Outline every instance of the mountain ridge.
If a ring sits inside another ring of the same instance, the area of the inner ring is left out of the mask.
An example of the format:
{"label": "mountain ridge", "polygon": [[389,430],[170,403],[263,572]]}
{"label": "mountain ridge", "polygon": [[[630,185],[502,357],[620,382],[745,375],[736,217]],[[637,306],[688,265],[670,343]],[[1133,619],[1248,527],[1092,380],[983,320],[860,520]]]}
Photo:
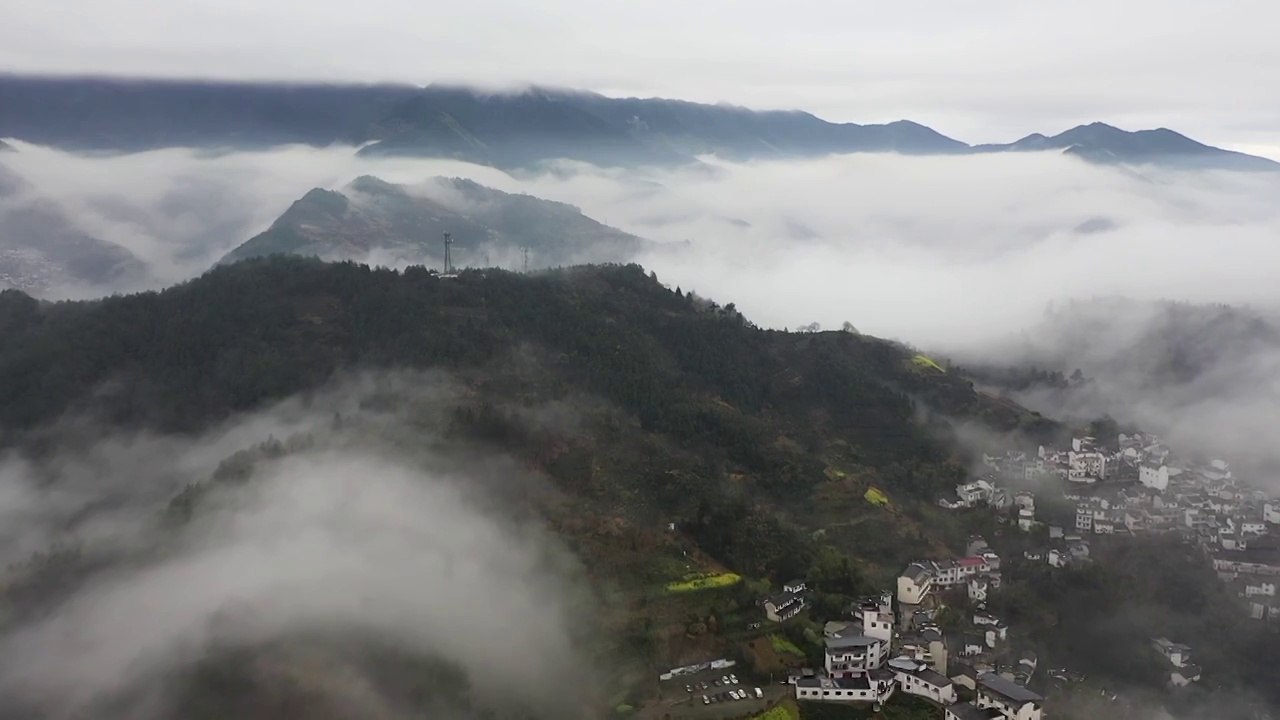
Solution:
{"label": "mountain ridge", "polygon": [[76,151],[134,152],[165,147],[217,147],[260,148],[291,144],[359,146],[363,155],[448,157],[503,167],[521,167],[559,158],[609,165],[690,163],[701,153],[742,160],[864,152],[936,155],[1058,149],[1089,162],[1155,164],[1185,167],[1280,171],[1280,162],[1202,144],[1166,128],[1129,132],[1100,123],[1079,126],[1050,137],[1034,133],[1011,143],[969,145],[909,119],[880,124],[833,123],[801,110],[754,110],[726,103],[709,104],[659,98],[617,98],[591,92],[532,85],[516,91],[488,91],[456,85],[291,84],[0,75],[0,136]]}
{"label": "mountain ridge", "polygon": [[1151,160],[1161,164],[1194,166],[1197,159],[1208,159],[1210,166],[1222,169],[1257,170],[1280,170],[1280,164],[1268,159],[1215,147],[1199,142],[1165,127],[1133,131],[1126,131],[1101,121],[1077,126],[1050,137],[1036,132],[1009,144],[990,144],[974,146],[974,152],[1004,152],[1060,150],[1088,161],[1105,164],[1117,162]]}
{"label": "mountain ridge", "polygon": [[449,232],[455,244],[451,251],[457,266],[474,265],[520,267],[528,260],[534,268],[573,264],[584,261],[627,262],[650,242],[603,224],[583,214],[578,207],[523,194],[503,192],[463,178],[437,177],[417,186],[398,185],[367,175],[358,177],[339,191],[315,187],[297,200],[267,229],[229,252],[220,264],[276,253],[311,255],[330,260],[361,260],[384,264],[435,264],[443,258],[442,234]]}
{"label": "mountain ridge", "polygon": [[10,287],[39,294],[54,289],[107,287],[118,283],[131,284],[142,280],[146,274],[146,264],[125,247],[92,235],[82,229],[68,210],[57,202],[40,194],[27,180],[0,163],[0,289]]}

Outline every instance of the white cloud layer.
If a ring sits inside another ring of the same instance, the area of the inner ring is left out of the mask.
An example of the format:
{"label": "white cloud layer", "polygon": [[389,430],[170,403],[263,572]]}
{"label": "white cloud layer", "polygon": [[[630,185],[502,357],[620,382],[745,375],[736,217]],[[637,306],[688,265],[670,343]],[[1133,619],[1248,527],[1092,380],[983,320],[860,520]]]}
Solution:
{"label": "white cloud layer", "polygon": [[[581,666],[581,626],[590,614],[576,561],[539,527],[517,517],[503,497],[533,486],[531,477],[499,458],[457,460],[433,452],[418,426],[414,453],[397,451],[382,427],[403,428],[405,417],[353,411],[343,432],[331,433],[334,410],[350,410],[377,389],[396,388],[417,417],[444,411],[438,400],[447,387],[431,376],[383,376],[349,379],[308,402],[296,398],[251,416],[240,416],[202,438],[128,438],[99,431],[85,449],[72,449],[60,438],[57,452],[94,458],[93,469],[55,459],[28,463],[0,457],[0,518],[21,520],[1,537],[6,562],[18,559],[14,552],[39,550],[62,529],[83,543],[84,579],[70,582],[56,571],[33,591],[42,594],[39,610],[9,608],[0,631],[0,715],[39,708],[41,717],[170,717],[163,708],[181,683],[175,679],[214,645],[235,647],[330,636],[355,637],[451,663],[464,672],[476,697],[553,716],[591,703],[592,671]],[[179,528],[159,526],[158,514],[185,483],[208,477],[218,459],[274,436],[291,440],[300,432],[317,441],[278,460],[261,460],[247,482],[225,482],[204,495],[192,522]],[[360,653],[344,644],[349,655],[298,657],[288,662],[335,664],[308,693],[351,708],[324,717],[393,717],[394,695],[359,685]],[[103,714],[122,697],[130,709]],[[20,585],[23,570],[4,577]],[[6,604],[22,592],[7,587]]]}
{"label": "white cloud layer", "polygon": [[[702,167],[643,171],[609,170],[564,163],[541,172],[513,175],[491,168],[441,160],[356,158],[351,148],[298,148],[208,156],[178,149],[92,159],[24,145],[4,161],[61,204],[86,232],[127,246],[153,267],[158,287],[202,272],[231,248],[261,230],[311,187],[339,188],[359,175],[372,174],[394,183],[420,183],[435,175],[464,176],[498,189],[572,203],[597,220],[657,241],[692,243],[684,250],[672,245],[638,259],[666,282],[736,306],[760,326],[791,328],[816,321],[831,329],[849,320],[861,331],[968,358],[987,356],[1000,340],[1040,322],[1049,303],[1108,296],[1280,307],[1280,285],[1274,282],[1280,236],[1279,175],[1264,173],[1198,172],[1095,166],[1057,153],[935,157],[861,154],[796,161],[735,164],[708,158]],[[1235,404],[1217,402],[1209,416],[1229,419]],[[1169,407],[1156,403],[1146,415],[1168,415]]]}
{"label": "white cloud layer", "polygon": [[757,324],[782,328],[815,321],[832,327],[847,319],[865,332],[951,348],[996,337],[1037,320],[1048,302],[1108,295],[1203,302],[1280,304],[1280,286],[1274,282],[1280,209],[1272,200],[1280,189],[1280,176],[1266,173],[1196,172],[1100,167],[1054,153],[935,157],[862,154],[798,161],[734,164],[707,158],[703,167],[645,171],[607,170],[567,163],[550,171],[513,176],[496,169],[443,160],[357,158],[348,147],[202,155],[184,150],[165,150],[114,157],[85,157],[24,145],[4,162],[57,202],[90,234],[121,244],[152,265],[159,285],[198,275],[234,246],[260,231],[312,187],[338,188],[365,173],[396,183],[420,183],[435,175],[462,176],[501,190],[572,203],[595,219],[659,242],[692,241],[686,251],[664,250],[639,259],[667,281],[738,306]]}

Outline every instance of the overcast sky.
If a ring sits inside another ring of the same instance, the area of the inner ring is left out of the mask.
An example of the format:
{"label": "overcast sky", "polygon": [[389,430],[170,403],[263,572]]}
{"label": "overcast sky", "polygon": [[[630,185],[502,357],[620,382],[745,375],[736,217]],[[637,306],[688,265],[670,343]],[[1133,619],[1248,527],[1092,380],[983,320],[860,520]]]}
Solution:
{"label": "overcast sky", "polygon": [[800,107],[832,120],[866,122],[911,118],[968,142],[1009,141],[1032,131],[1052,133],[1098,119],[1129,128],[1168,126],[1208,142],[1275,156],[1280,150],[1280,94],[1271,91],[1280,61],[1280,45],[1274,38],[1280,6],[1272,0],[1039,0],[903,0],[893,3],[858,0],[655,0],[627,3],[610,0],[465,0],[451,3],[414,0],[7,0],[0,28],[0,67],[4,70],[271,79],[554,84],[620,94],[731,102],[756,107]]}

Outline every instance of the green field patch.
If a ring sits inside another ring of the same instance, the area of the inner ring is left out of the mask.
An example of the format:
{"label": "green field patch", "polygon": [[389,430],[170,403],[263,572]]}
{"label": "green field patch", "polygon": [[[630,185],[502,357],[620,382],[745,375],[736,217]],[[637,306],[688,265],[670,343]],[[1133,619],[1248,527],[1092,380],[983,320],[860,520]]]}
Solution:
{"label": "green field patch", "polygon": [[685,577],[679,581],[668,583],[664,589],[669,593],[686,593],[727,587],[735,585],[742,581],[742,577],[735,573],[705,573]]}
{"label": "green field patch", "polygon": [[873,487],[868,489],[864,494],[864,499],[870,503],[879,507],[883,507],[889,505],[889,499],[887,495],[878,489]]}
{"label": "green field patch", "polygon": [[781,655],[789,654],[801,657],[806,656],[800,648],[787,638],[779,634],[770,634],[768,638],[774,651]]}
{"label": "green field patch", "polygon": [[913,357],[911,361],[913,365],[921,368],[932,369],[945,373],[945,369],[934,360],[922,354],[918,354]]}

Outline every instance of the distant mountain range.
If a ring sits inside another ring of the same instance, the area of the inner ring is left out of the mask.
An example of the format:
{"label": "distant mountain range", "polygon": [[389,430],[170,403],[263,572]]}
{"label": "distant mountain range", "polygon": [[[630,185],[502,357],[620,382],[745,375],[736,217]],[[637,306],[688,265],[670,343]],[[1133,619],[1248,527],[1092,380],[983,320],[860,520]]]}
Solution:
{"label": "distant mountain range", "polygon": [[560,157],[603,165],[668,164],[691,162],[697,154],[712,153],[738,160],[861,152],[893,152],[918,155],[1061,150],[1091,162],[1150,164],[1200,168],[1280,170],[1279,162],[1207,146],[1166,128],[1129,132],[1097,122],[1048,137],[1036,133],[1010,144],[971,146],[909,120],[873,125],[832,123],[801,111],[755,111],[740,107],[658,99],[610,98],[595,93],[538,88],[508,93],[490,93],[453,86],[304,85],[4,76],[0,78],[0,135],[70,150],[135,151],[166,147],[223,147],[256,148],[295,143],[314,145],[357,144],[366,155],[451,157],[503,167],[521,167]]}
{"label": "distant mountain range", "polygon": [[42,195],[8,167],[0,165],[0,289],[16,288],[38,296],[56,288],[59,294],[66,294],[76,288],[116,288],[142,279],[146,273],[145,264],[125,248],[85,233],[64,208]]}
{"label": "distant mountain range", "polygon": [[418,186],[396,185],[365,175],[339,191],[315,188],[294,203],[271,227],[229,253],[222,262],[275,254],[309,255],[329,260],[354,260],[386,265],[411,264],[439,265],[443,258],[443,232],[450,232],[453,242],[451,253],[455,267],[488,266],[522,267],[527,247],[530,267],[544,267],[591,262],[626,262],[649,243],[642,239],[593,220],[573,206],[520,194],[505,193],[464,179],[436,178]]}

